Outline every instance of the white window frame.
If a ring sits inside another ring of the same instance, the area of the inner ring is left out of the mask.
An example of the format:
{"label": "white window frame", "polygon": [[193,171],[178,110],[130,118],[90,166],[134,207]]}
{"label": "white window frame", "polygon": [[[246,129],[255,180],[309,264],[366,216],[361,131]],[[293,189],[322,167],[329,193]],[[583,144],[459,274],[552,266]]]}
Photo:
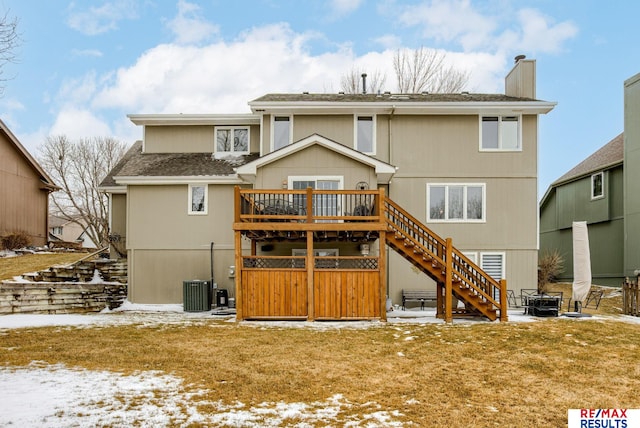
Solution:
{"label": "white window frame", "polygon": [[344,190],[344,176],[288,176],[288,189],[293,189],[293,182],[298,181],[339,181],[339,186],[337,190]]}
{"label": "white window frame", "polygon": [[[250,153],[251,139],[250,126],[214,126],[214,153],[216,157],[223,155],[242,155]],[[230,133],[233,141],[234,130],[247,130],[247,151],[236,151],[232,140],[231,149],[228,151],[219,151],[217,145],[217,136],[219,130],[228,130]]]}
{"label": "white window frame", "polygon": [[[338,190],[344,190],[344,176],[288,176],[288,189],[293,189],[293,182],[298,181],[315,181],[317,184],[317,181],[338,181]],[[335,215],[339,216],[343,215],[344,199],[338,195],[336,202],[337,203]],[[330,220],[330,222],[334,222],[334,220]]]}
{"label": "white window frame", "polygon": [[[591,175],[590,181],[591,195],[591,200],[596,200],[601,199],[605,197],[605,176],[604,171],[602,171]],[[601,194],[597,195],[595,195],[595,190],[594,181],[599,175],[601,178]]]}
{"label": "white window frame", "polygon": [[[377,116],[374,114],[354,114],[354,149],[362,153],[370,155],[376,155],[376,143],[377,137],[376,133],[377,123]],[[371,118],[372,128],[372,134],[371,151],[365,151],[361,150],[359,146],[358,133],[358,123],[360,117]]]}
{"label": "white window frame", "polygon": [[[293,115],[271,115],[270,124],[271,122],[270,131],[271,151],[277,150],[288,145],[292,144],[293,138]],[[288,118],[289,125],[288,134],[288,142],[284,146],[276,148],[275,133],[275,126],[276,118],[282,118],[284,117]]]}
{"label": "white window frame", "polygon": [[474,251],[462,251],[462,254],[465,256],[475,264],[478,265],[478,253]]}
{"label": "white window frame", "polygon": [[[487,115],[479,115],[479,150],[485,152],[522,152],[522,115],[516,114],[494,115],[487,114]],[[498,148],[485,148],[483,145],[483,118],[496,117],[498,118],[498,129],[497,133],[498,139]],[[517,118],[517,147],[503,147],[503,118],[510,118],[512,117]]]}
{"label": "white window frame", "polygon": [[[188,215],[208,215],[208,184],[189,184],[188,189]],[[193,206],[192,207],[193,199],[193,189],[197,187],[204,187],[204,192],[203,211],[196,211],[192,210]]]}
{"label": "white window frame", "polygon": [[[487,206],[486,195],[486,183],[427,183],[426,217],[428,223],[486,223],[486,210]],[[482,214],[480,219],[467,219],[467,187],[481,187],[482,191]],[[449,207],[449,187],[463,187],[463,218],[459,219],[448,219]],[[431,218],[431,212],[430,208],[431,204],[431,189],[434,187],[445,187],[445,197],[444,218]]]}

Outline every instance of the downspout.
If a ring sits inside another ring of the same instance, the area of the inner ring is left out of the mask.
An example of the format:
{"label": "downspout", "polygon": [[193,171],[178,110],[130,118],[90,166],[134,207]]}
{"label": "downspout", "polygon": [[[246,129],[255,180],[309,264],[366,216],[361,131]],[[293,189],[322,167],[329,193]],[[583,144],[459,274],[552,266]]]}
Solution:
{"label": "downspout", "polygon": [[[394,116],[396,105],[392,105],[389,115],[388,135],[389,153],[389,164],[393,166],[393,149],[392,138],[393,134],[392,131],[392,121]],[[388,247],[386,251],[386,256],[387,260],[386,265],[387,266],[386,271],[387,278],[386,279],[386,292],[388,299],[390,296],[390,269],[389,256],[390,252]],[[388,190],[385,195],[391,196],[391,181],[388,185]],[[385,242],[380,245],[387,245],[387,243]]]}

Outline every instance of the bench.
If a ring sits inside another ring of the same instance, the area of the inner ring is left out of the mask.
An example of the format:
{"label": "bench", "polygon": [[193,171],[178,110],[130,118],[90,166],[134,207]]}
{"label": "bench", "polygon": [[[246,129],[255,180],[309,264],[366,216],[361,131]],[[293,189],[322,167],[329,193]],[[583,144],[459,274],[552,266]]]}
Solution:
{"label": "bench", "polygon": [[414,301],[420,303],[421,310],[424,310],[424,306],[425,302],[437,302],[437,294],[435,290],[406,290],[402,289],[402,310],[406,310],[406,302]]}

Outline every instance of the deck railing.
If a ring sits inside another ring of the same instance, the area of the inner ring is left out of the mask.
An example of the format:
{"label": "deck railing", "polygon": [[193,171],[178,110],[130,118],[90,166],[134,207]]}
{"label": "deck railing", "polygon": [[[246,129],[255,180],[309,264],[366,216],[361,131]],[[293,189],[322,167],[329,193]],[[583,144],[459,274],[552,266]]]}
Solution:
{"label": "deck railing", "polygon": [[320,190],[308,188],[303,190],[275,190],[241,189],[237,188],[236,208],[237,222],[300,222],[305,223],[358,222],[380,222],[380,217],[375,208],[380,206],[381,197],[379,190]]}

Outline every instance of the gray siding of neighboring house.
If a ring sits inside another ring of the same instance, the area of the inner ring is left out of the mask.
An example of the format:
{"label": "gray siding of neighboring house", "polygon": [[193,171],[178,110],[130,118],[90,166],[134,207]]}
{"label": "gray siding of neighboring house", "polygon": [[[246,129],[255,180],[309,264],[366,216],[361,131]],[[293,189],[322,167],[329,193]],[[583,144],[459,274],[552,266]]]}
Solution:
{"label": "gray siding of neighboring house", "polygon": [[588,225],[592,278],[594,283],[602,285],[620,285],[624,277],[623,269],[624,251],[623,180],[623,167],[619,166],[605,172],[605,197],[591,201],[591,175],[560,185],[553,189],[540,211],[540,256],[557,249],[564,259],[564,270],[557,280],[571,282],[573,279],[573,248],[572,225],[573,221],[586,221]]}
{"label": "gray siding of neighboring house", "polygon": [[640,268],[640,196],[640,180],[638,180],[638,172],[640,168],[640,73],[624,82],[624,97],[625,115],[624,119],[625,169],[624,183],[625,189],[625,242],[624,275],[629,277],[634,276],[634,271]]}

